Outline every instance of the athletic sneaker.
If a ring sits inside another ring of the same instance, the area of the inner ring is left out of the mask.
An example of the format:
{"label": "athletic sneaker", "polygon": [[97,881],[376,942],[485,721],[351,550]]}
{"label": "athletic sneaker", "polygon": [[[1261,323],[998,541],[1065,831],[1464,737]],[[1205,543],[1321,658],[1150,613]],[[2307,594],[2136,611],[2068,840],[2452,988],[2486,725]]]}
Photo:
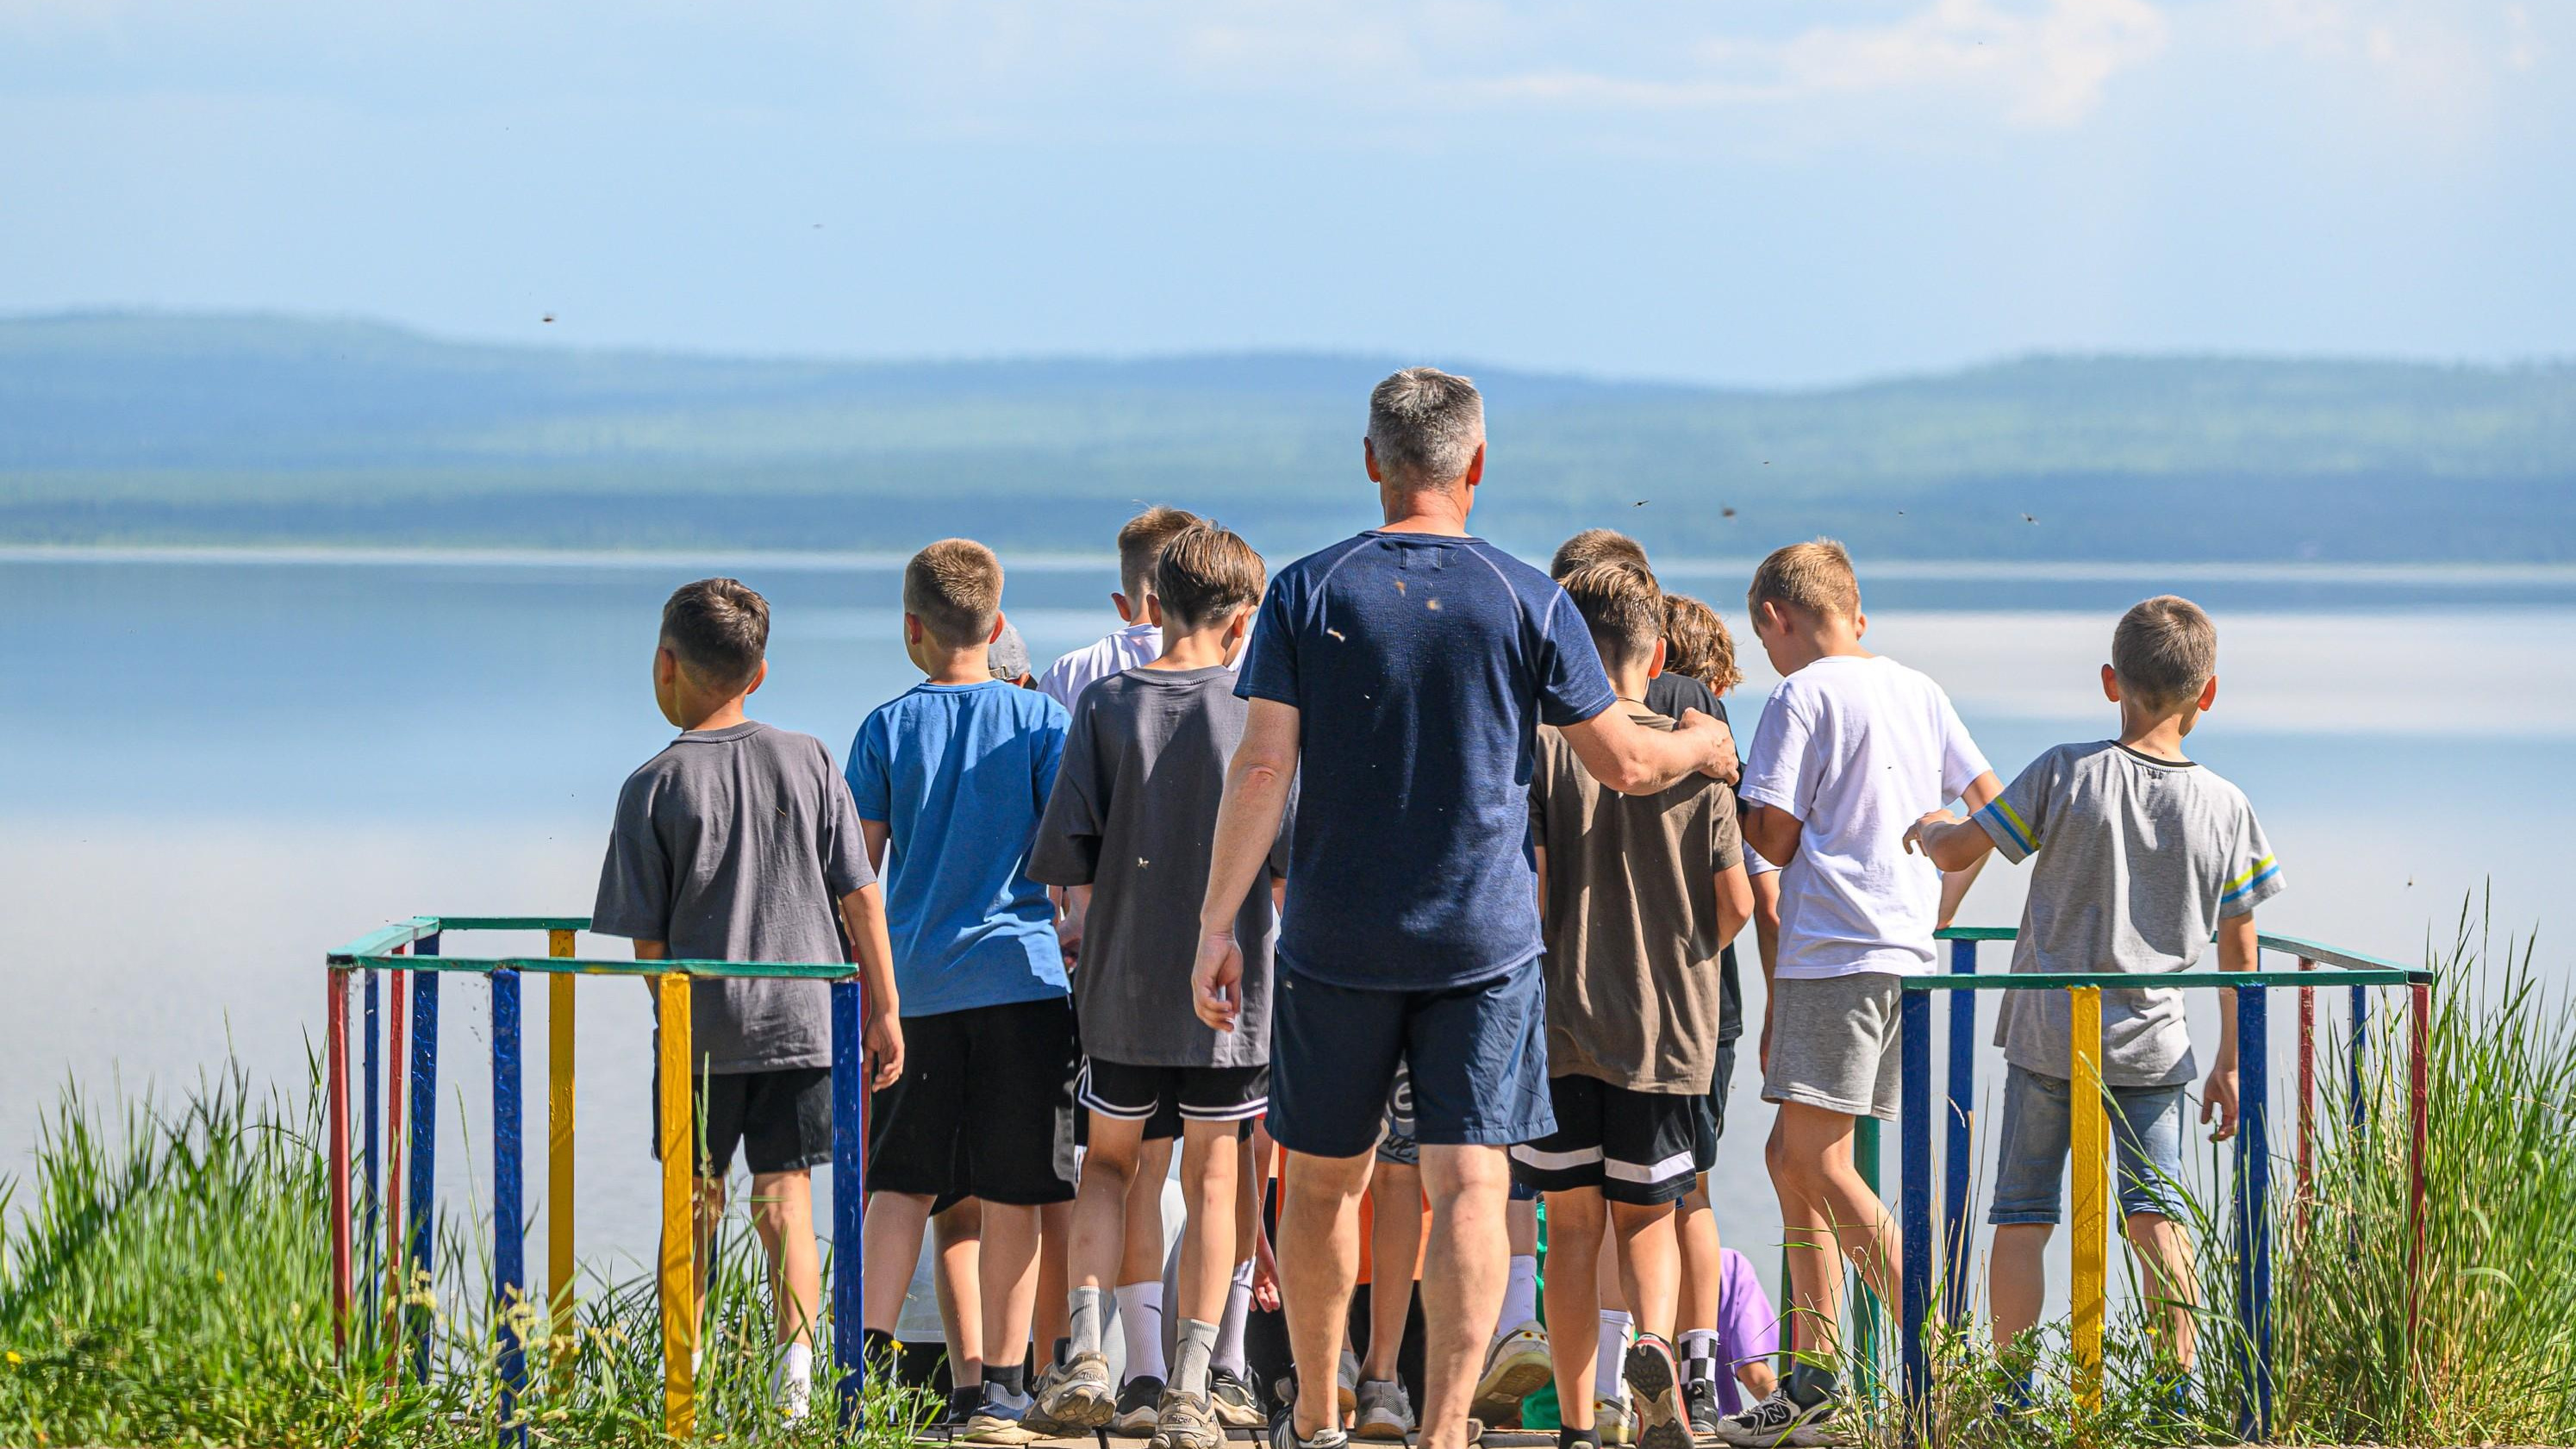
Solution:
{"label": "athletic sneaker", "polygon": [[1033,1443],[1037,1436],[1024,1426],[1027,1406],[1010,1406],[987,1395],[968,1419],[957,1440],[966,1443],[1013,1446]]}
{"label": "athletic sneaker", "polygon": [[1784,1387],[1743,1413],[1721,1419],[1718,1431],[1721,1440],[1732,1445],[1771,1449],[1775,1446],[1827,1446],[1845,1442],[1835,1423],[1836,1406],[1830,1399],[1811,1408],[1802,1407],[1789,1397]]}
{"label": "athletic sneaker", "polygon": [[1118,1402],[1107,1358],[1102,1353],[1090,1352],[1077,1355],[1059,1369],[1051,1368],[1043,1378],[1036,1405],[1047,1419],[1087,1431],[1108,1425],[1117,1412]]}
{"label": "athletic sneaker", "polygon": [[1552,1365],[1545,1329],[1535,1321],[1525,1323],[1496,1340],[1490,1348],[1485,1368],[1476,1387],[1470,1415],[1490,1426],[1516,1420],[1521,1402],[1552,1380]]}
{"label": "athletic sneaker", "polygon": [[1293,1401],[1289,1401],[1270,1421],[1267,1441],[1268,1449],[1346,1449],[1350,1442],[1348,1435],[1338,1427],[1328,1427],[1311,1438],[1300,1439],[1296,1433]]}
{"label": "athletic sneaker", "polygon": [[1240,1376],[1227,1369],[1218,1368],[1210,1370],[1211,1402],[1218,1421],[1228,1428],[1261,1428],[1267,1420],[1250,1385]]}
{"label": "athletic sneaker", "polygon": [[1636,1417],[1635,1442],[1643,1449],[1692,1449],[1692,1431],[1679,1395],[1679,1376],[1669,1347],[1658,1336],[1641,1334],[1628,1351],[1623,1366],[1623,1378],[1629,1388]]}
{"label": "athletic sneaker", "polygon": [[1625,1399],[1602,1397],[1595,1400],[1596,1439],[1605,1448],[1632,1445],[1635,1441],[1634,1424],[1630,1406]]}
{"label": "athletic sneaker", "polygon": [[1121,1388],[1115,1401],[1114,1412],[1107,1424],[1110,1433],[1125,1437],[1151,1438],[1159,1421],[1159,1408],[1166,1384],[1160,1377],[1141,1376],[1128,1380]]}
{"label": "athletic sneaker", "polygon": [[1353,1436],[1362,1440],[1403,1442],[1417,1426],[1414,1413],[1403,1385],[1393,1381],[1364,1381],[1358,1386],[1356,1423]]}
{"label": "athletic sneaker", "polygon": [[1698,1439],[1716,1436],[1721,1416],[1716,1383],[1708,1379],[1690,1379],[1685,1386],[1685,1399],[1691,1431]]}
{"label": "athletic sneaker", "polygon": [[1360,1360],[1346,1347],[1341,1353],[1337,1369],[1337,1390],[1339,1415],[1346,1419],[1355,1414],[1357,1401],[1356,1394],[1359,1380]]}
{"label": "athletic sneaker", "polygon": [[1225,1429],[1217,1420],[1207,1397],[1176,1390],[1167,1390],[1160,1396],[1157,1422],[1149,1449],[1223,1449],[1227,1438]]}
{"label": "athletic sneaker", "polygon": [[1087,1437],[1091,1426],[1059,1418],[1047,1411],[1048,1400],[1056,1395],[1071,1366],[1059,1360],[1050,1360],[1037,1374],[1030,1386],[1031,1406],[1021,1422],[1031,1433],[1042,1439]]}
{"label": "athletic sneaker", "polygon": [[937,1426],[959,1431],[982,1404],[982,1392],[979,1384],[955,1387],[950,1393]]}

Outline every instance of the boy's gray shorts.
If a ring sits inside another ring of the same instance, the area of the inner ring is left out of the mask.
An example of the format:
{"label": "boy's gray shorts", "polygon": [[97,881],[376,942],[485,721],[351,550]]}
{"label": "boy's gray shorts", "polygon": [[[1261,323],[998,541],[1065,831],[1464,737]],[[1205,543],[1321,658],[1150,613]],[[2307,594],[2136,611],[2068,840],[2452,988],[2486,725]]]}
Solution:
{"label": "boy's gray shorts", "polygon": [[1895,1120],[1899,1110],[1902,1065],[1898,1044],[1901,977],[1874,972],[1819,979],[1779,979],[1772,984],[1769,1062],[1761,1091],[1765,1101],[1800,1103],[1843,1114]]}

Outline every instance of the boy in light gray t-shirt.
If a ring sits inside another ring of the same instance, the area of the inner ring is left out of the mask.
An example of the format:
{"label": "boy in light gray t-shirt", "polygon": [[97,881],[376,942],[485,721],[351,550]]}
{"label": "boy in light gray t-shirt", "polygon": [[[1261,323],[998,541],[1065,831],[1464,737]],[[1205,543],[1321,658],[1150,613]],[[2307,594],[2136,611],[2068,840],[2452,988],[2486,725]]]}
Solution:
{"label": "boy in light gray t-shirt", "polygon": [[[2237,787],[2183,756],[2180,744],[2216,696],[2214,625],[2190,602],[2166,595],[2134,606],[2118,625],[2102,685],[2122,714],[2119,739],[2051,748],[1969,821],[1936,812],[1908,833],[1943,870],[1965,869],[1993,849],[2012,862],[2035,861],[2012,967],[2016,973],[2118,973],[2150,976],[2191,970],[2215,933],[2224,971],[2253,970],[2258,949],[2252,910],[2282,888],[2281,873],[2248,800]],[[2170,1309],[2166,1320],[2176,1364],[2187,1373],[2192,1361],[2193,1276],[2188,1247],[2162,1207],[2180,1176],[2185,1088],[2197,1071],[2181,990],[2146,987],[2103,989],[2101,1066],[2112,1100],[2123,1224]],[[2010,1067],[1992,1223],[1996,1226],[1991,1295],[1995,1342],[2006,1349],[2039,1318],[2044,1243],[2056,1221],[2070,1133],[2071,1007],[2065,991],[2009,991],[1997,1033]],[[2222,1009],[2222,1040],[2204,1090],[2201,1121],[2214,1122],[2213,1140],[2233,1136],[2237,1108],[2235,1015]]]}

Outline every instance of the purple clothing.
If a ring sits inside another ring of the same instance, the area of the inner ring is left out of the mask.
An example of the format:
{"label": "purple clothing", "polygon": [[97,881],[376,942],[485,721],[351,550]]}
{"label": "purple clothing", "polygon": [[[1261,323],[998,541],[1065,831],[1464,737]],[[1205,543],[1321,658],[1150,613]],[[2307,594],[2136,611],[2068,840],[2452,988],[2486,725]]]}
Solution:
{"label": "purple clothing", "polygon": [[1720,1414],[1737,1414],[1745,1407],[1735,1371],[1740,1364],[1774,1356],[1780,1349],[1779,1320],[1750,1261],[1735,1249],[1722,1251],[1717,1361],[1717,1395]]}

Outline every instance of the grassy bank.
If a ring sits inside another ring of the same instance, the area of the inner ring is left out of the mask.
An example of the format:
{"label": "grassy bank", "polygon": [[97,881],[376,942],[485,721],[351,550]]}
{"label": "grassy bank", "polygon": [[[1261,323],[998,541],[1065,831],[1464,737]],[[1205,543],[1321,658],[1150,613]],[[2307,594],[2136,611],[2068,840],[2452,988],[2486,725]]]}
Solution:
{"label": "grassy bank", "polygon": [[[438,1363],[426,1384],[396,1372],[390,1341],[365,1333],[345,1360],[334,1353],[327,1309],[327,1189],[316,1094],[260,1093],[237,1073],[206,1081],[183,1101],[105,1108],[66,1092],[39,1147],[36,1172],[0,1202],[0,1444],[356,1446],[491,1443],[498,1425],[482,1252],[454,1218],[442,1223],[429,1302],[441,1313]],[[2410,1279],[2403,1039],[2394,993],[2381,997],[2361,1135],[2325,1138],[2316,1198],[2292,1202],[2288,1163],[2278,1166],[2276,1440],[2311,1443],[2576,1443],[2576,1008],[2533,987],[2528,944],[2491,954],[2466,925],[2440,965],[2431,1056],[2434,1109],[2422,1271]],[[2193,1225],[2204,1283],[2201,1368],[2178,1400],[2147,1327],[2135,1313],[2111,1325],[2108,1392],[2099,1410],[2077,1406],[2061,1324],[2038,1347],[2033,1403],[2001,1412],[2010,1377],[1975,1333],[1941,1348],[1940,1417],[1960,1446],[2222,1443],[2236,1435],[2233,1274],[2222,1203]],[[523,1406],[540,1443],[638,1445],[659,1442],[658,1322],[649,1282],[585,1283],[578,1323],[531,1349],[532,1362],[555,1359]],[[700,1434],[710,1442],[829,1443],[827,1423],[781,1426],[766,1403],[768,1318],[750,1233],[729,1231],[711,1297]],[[923,1399],[891,1395],[872,1401],[862,1443],[880,1449],[908,1439]],[[2340,1062],[2322,1071],[2321,1122],[2344,1121]],[[2276,1110],[2275,1152],[2290,1152],[2289,1112]],[[2410,1353],[2409,1302],[2421,1311]]]}

